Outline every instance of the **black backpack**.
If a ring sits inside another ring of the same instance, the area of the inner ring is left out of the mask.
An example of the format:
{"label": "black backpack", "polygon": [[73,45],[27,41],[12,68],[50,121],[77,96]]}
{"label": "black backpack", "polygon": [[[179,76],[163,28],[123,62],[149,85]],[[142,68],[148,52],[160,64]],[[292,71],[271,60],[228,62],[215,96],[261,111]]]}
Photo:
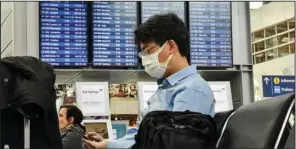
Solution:
{"label": "black backpack", "polygon": [[135,143],[132,147],[132,149],[214,149],[216,142],[217,130],[215,122],[211,116],[206,115],[199,113],[187,111],[183,112],[159,111],[154,111],[147,113],[141,122],[137,135],[135,135]]}

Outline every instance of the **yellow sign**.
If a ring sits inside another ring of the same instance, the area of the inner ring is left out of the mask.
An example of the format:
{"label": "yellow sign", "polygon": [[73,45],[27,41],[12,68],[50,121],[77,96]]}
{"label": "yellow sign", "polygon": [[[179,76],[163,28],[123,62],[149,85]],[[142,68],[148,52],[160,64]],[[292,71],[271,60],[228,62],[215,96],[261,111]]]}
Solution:
{"label": "yellow sign", "polygon": [[279,84],[280,83],[280,79],[277,77],[275,77],[273,81],[274,81],[274,84]]}

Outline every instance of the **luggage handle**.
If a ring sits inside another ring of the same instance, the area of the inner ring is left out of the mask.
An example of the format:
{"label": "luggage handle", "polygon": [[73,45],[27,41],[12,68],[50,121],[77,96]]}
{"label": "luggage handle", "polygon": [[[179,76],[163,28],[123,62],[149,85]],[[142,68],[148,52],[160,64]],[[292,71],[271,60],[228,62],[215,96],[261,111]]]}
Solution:
{"label": "luggage handle", "polygon": [[24,148],[26,149],[30,149],[30,120],[28,118],[24,117]]}
{"label": "luggage handle", "polygon": [[214,139],[216,138],[211,137],[211,135],[202,131],[195,128],[191,126],[187,125],[183,125],[171,124],[171,126],[175,127],[173,128],[184,129],[188,129],[200,134],[201,134],[209,138]]}
{"label": "luggage handle", "polygon": [[17,112],[18,111],[22,114],[24,118],[29,119],[30,119],[30,116],[26,114],[25,113],[21,108],[17,108]]}
{"label": "luggage handle", "polygon": [[17,112],[18,111],[23,115],[24,119],[24,149],[30,149],[30,116],[26,114],[25,113],[21,108],[17,108]]}
{"label": "luggage handle", "polygon": [[196,115],[197,114],[196,112],[194,113],[190,112],[192,111],[187,110],[183,112],[187,114],[188,115],[183,116],[185,115],[174,116],[168,113],[165,113],[167,114],[163,116],[168,119],[172,124],[171,124],[174,128],[185,129],[189,129],[191,130],[205,135],[209,138],[211,138],[211,135],[210,135],[195,128],[189,125],[176,124],[175,120],[176,121],[177,121],[183,118],[183,117]]}
{"label": "luggage handle", "polygon": [[[170,113],[165,113],[165,117],[167,118],[173,123],[176,121],[181,119],[185,117],[195,116],[196,114],[202,114],[197,112],[192,112],[188,110],[185,111],[180,113],[187,114],[185,115],[173,115]],[[203,115],[199,115],[201,116]]]}

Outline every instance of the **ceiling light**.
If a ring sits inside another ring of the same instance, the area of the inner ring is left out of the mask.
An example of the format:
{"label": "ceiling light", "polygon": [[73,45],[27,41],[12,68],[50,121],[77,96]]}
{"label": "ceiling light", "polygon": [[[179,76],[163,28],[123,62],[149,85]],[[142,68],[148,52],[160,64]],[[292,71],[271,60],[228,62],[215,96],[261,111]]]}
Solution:
{"label": "ceiling light", "polygon": [[263,2],[249,2],[250,6],[250,9],[257,9],[263,6]]}

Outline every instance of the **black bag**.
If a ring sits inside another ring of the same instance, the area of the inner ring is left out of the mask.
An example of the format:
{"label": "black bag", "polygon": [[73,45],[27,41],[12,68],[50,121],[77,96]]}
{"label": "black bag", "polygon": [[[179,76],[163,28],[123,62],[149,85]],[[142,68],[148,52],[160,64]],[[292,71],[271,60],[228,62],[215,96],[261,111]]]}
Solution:
{"label": "black bag", "polygon": [[206,115],[194,112],[187,111],[183,112],[159,111],[152,111],[154,112],[147,113],[141,122],[137,135],[135,135],[135,139],[136,143],[133,145],[132,149],[214,149],[216,141],[217,131],[215,122],[211,116]]}
{"label": "black bag", "polygon": [[[0,92],[0,117],[1,121],[0,128],[0,149],[4,148],[4,145],[8,145],[10,149],[24,149],[24,146],[29,147],[32,149],[62,149],[63,146],[58,126],[58,119],[56,105],[56,93],[54,88],[55,78],[54,70],[52,66],[33,57],[25,56],[19,57],[8,57],[1,59],[0,66],[0,89],[2,89]],[[24,124],[24,117],[29,119],[29,120],[30,124]],[[24,137],[24,134],[30,136],[31,137]],[[24,125],[27,126],[25,130],[24,129]]]}

